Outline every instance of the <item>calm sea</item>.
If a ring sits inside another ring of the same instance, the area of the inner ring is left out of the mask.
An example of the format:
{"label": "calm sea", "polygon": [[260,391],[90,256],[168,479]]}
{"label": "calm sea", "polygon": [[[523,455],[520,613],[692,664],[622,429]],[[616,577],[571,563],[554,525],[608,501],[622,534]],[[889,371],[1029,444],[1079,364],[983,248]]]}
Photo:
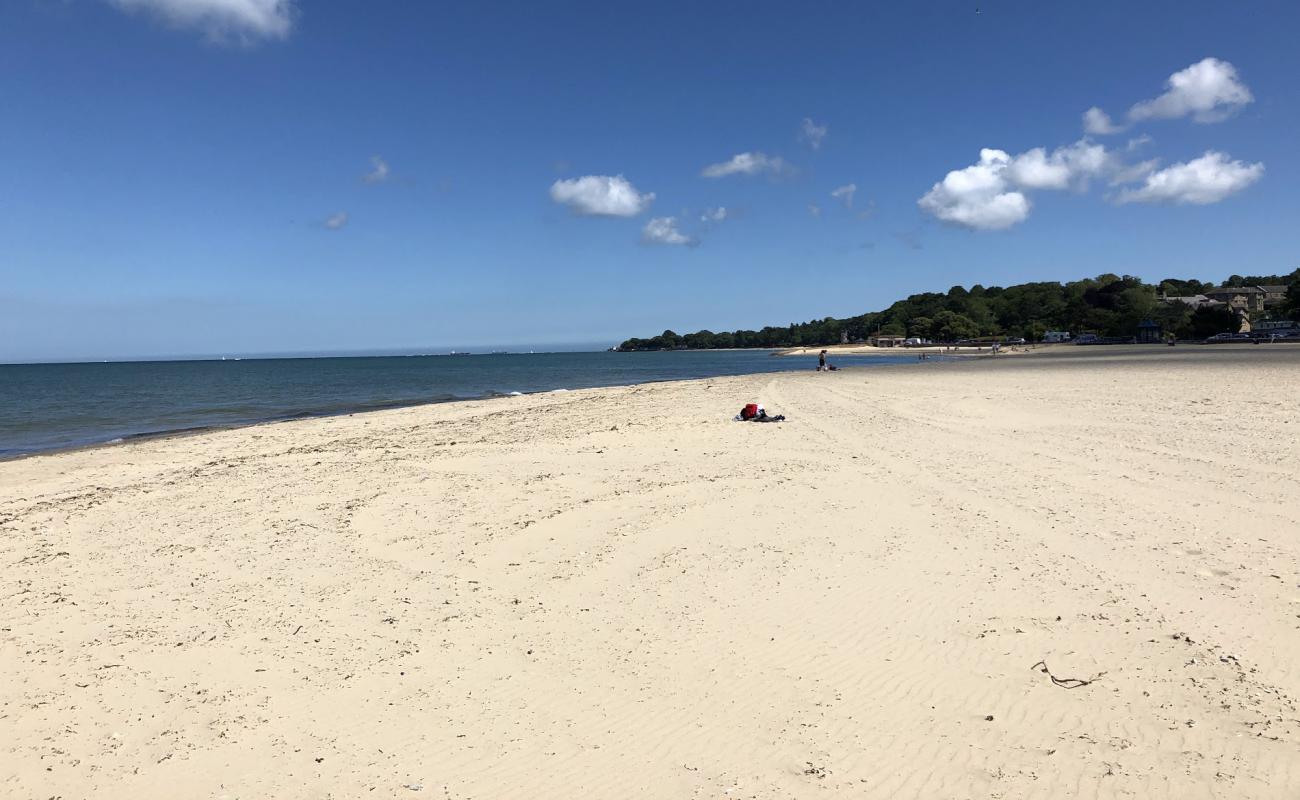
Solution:
{"label": "calm sea", "polygon": [[[439,356],[318,358],[0,365],[0,457],[92,444],[147,435],[417,404],[536,392],[764,372],[812,369],[814,358],[773,357],[766,351],[502,354]],[[916,362],[908,356],[835,357],[839,366]]]}

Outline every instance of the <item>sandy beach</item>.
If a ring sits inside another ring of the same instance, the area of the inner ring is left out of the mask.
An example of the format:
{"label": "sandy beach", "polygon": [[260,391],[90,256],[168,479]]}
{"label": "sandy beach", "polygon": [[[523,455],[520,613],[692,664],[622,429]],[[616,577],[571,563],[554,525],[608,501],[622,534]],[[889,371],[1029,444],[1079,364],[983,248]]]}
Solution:
{"label": "sandy beach", "polygon": [[[1060,349],[1024,357],[728,378],[567,392],[295,421],[0,462],[0,674],[0,796],[8,798],[574,798],[578,797],[1297,798],[1300,781],[1300,346]],[[737,424],[730,417],[750,400],[789,417],[783,424]]]}

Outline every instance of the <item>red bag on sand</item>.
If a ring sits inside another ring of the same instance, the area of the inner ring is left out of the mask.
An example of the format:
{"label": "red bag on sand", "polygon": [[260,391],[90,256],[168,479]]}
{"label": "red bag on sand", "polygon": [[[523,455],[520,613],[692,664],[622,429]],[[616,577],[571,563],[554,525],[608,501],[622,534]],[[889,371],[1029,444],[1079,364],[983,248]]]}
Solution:
{"label": "red bag on sand", "polygon": [[751,403],[744,406],[740,415],[743,420],[748,420],[757,416],[758,412],[758,405],[755,403]]}

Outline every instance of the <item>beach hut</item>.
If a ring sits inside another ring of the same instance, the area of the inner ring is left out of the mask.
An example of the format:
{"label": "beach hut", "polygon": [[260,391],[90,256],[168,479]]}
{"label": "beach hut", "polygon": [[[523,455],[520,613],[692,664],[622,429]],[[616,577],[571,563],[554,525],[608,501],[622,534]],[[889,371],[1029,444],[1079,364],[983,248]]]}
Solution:
{"label": "beach hut", "polygon": [[1138,343],[1151,344],[1161,343],[1161,328],[1160,324],[1149,318],[1141,321],[1138,326],[1137,339]]}

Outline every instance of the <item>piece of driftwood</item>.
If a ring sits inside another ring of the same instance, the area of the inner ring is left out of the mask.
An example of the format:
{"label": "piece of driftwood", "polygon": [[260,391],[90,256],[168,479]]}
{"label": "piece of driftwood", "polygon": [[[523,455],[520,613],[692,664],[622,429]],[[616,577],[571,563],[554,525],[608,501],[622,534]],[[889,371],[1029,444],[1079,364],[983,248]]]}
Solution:
{"label": "piece of driftwood", "polygon": [[1052,674],[1045,661],[1041,660],[1030,667],[1032,669],[1038,669],[1049,676],[1053,684],[1068,689],[1078,688],[1089,685],[1099,679],[1107,673],[1103,672],[1090,679],[1068,678],[1059,678]]}

